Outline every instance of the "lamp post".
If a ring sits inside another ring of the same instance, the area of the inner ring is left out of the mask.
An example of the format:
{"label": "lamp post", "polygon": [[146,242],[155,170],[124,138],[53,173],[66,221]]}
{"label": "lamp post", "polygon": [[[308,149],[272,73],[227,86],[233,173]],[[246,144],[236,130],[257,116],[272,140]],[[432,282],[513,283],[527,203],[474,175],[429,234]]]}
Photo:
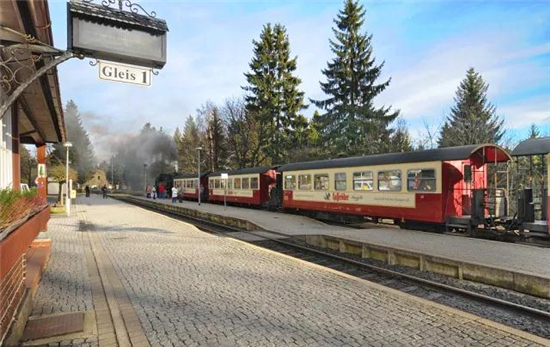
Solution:
{"label": "lamp post", "polygon": [[67,216],[70,216],[70,206],[71,202],[70,197],[69,174],[69,148],[73,146],[71,142],[66,142],[62,145],[67,148],[66,155],[66,205],[66,210]]}
{"label": "lamp post", "polygon": [[196,148],[196,149],[198,153],[198,178],[198,204],[200,207],[201,201],[201,181],[200,183],[201,177],[201,166],[200,151],[203,149],[200,146]]}
{"label": "lamp post", "polygon": [[147,164],[144,163],[143,165],[144,169],[144,184],[145,194],[147,194],[147,177],[146,172]]}

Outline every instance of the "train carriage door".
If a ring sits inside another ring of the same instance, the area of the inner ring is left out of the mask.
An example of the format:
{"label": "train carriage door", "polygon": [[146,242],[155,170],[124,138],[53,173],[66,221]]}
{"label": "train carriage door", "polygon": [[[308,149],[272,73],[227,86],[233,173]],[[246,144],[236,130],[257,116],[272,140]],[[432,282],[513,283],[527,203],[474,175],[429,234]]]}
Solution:
{"label": "train carriage door", "polygon": [[472,166],[470,162],[471,161],[467,161],[462,163],[463,180],[463,184],[461,197],[462,209],[462,215],[471,215],[471,199],[474,179],[473,181],[473,173]]}

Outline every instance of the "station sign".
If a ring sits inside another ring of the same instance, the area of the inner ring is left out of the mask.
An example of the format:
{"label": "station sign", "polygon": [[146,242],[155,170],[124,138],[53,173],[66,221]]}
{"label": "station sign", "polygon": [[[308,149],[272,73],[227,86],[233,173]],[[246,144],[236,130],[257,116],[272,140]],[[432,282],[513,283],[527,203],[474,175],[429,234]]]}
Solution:
{"label": "station sign", "polygon": [[130,6],[130,11],[108,7],[113,1],[104,1],[100,4],[94,4],[92,0],[79,1],[71,0],[68,4],[68,36],[67,40],[68,50],[80,56],[152,68],[160,69],[165,65],[167,56],[166,45],[168,28],[165,21],[157,18],[155,13],[138,14],[137,8],[142,7],[128,1],[126,6]]}
{"label": "station sign", "polygon": [[221,173],[221,179],[223,180],[227,180],[228,178],[228,173]]}
{"label": "station sign", "polygon": [[145,86],[151,86],[152,82],[152,69],[129,65],[103,61],[99,61],[98,68],[99,66],[99,79],[130,84]]}

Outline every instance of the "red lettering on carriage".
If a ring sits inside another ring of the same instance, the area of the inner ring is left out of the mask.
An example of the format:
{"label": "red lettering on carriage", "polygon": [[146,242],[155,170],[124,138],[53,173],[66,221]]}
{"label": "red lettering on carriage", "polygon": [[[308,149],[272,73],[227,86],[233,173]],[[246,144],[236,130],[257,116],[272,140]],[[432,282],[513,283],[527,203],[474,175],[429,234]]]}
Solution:
{"label": "red lettering on carriage", "polygon": [[348,201],[350,197],[350,196],[344,193],[334,192],[332,198],[334,201]]}

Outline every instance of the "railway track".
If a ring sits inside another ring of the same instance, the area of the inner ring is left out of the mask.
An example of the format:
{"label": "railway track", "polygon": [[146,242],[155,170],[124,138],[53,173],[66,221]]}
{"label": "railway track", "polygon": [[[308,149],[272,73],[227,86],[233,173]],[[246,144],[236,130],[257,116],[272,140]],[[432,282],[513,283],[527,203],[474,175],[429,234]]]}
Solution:
{"label": "railway track", "polygon": [[468,281],[450,280],[443,276],[435,275],[415,274],[410,269],[391,268],[383,263],[367,259],[358,258],[320,249],[284,238],[280,235],[263,231],[259,233],[240,230],[174,213],[150,209],[140,205],[140,207],[178,219],[191,224],[206,232],[222,236],[235,238],[280,253],[297,258],[373,282],[464,311],[550,340],[550,301],[486,285],[471,284],[472,288],[466,289],[462,286],[447,282],[466,282]]}

